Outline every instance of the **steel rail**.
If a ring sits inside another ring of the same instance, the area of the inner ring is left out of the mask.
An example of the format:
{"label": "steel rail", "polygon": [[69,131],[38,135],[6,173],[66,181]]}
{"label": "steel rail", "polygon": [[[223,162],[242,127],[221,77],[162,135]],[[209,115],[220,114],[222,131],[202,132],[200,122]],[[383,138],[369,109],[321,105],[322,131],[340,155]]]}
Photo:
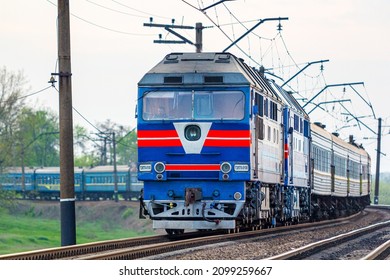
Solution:
{"label": "steel rail", "polygon": [[383,254],[386,254],[386,256],[390,255],[390,240],[388,240],[382,244],[368,254],[360,260],[376,260],[383,259]]}
{"label": "steel rail", "polygon": [[65,246],[61,247],[37,250],[26,252],[16,253],[12,254],[0,255],[0,260],[48,260],[68,258],[85,254],[91,254],[109,250],[119,249],[131,246],[142,246],[142,245],[168,241],[167,235],[158,235],[156,236],[150,236],[134,238],[127,238],[123,239],[106,241],[89,243],[85,244]]}
{"label": "steel rail", "polygon": [[314,227],[334,225],[343,223],[347,220],[352,219],[359,214],[356,214],[349,217],[342,218],[335,220],[328,220],[315,223],[310,223],[281,227],[271,228],[252,231],[246,231],[227,234],[221,234],[212,236],[208,236],[176,241],[145,246],[141,248],[131,248],[120,250],[112,251],[105,253],[103,252],[98,254],[87,256],[82,256],[77,259],[88,260],[128,260],[148,257],[160,254],[177,251],[185,249],[199,247],[211,244],[235,241],[245,239],[270,236],[288,232],[289,233],[293,233],[297,231],[310,229]]}
{"label": "steel rail", "polygon": [[189,242],[192,242],[200,237],[213,235],[218,241],[218,236],[225,236],[226,241],[259,236],[263,236],[314,227],[330,225],[345,222],[358,216],[363,212],[359,212],[351,216],[333,220],[326,220],[314,223],[305,223],[289,226],[282,226],[274,228],[262,229],[254,231],[247,231],[239,233],[227,234],[221,234],[221,231],[203,232],[191,232],[173,236],[163,235],[141,237],[97,242],[53,248],[4,255],[0,255],[0,260],[43,260],[66,259],[81,259],[85,257],[89,258],[92,254],[97,254],[115,250],[129,250],[128,248],[133,248],[131,250],[135,250],[135,247],[146,246],[152,244],[154,246],[159,243],[174,243],[174,240],[192,240]]}
{"label": "steel rail", "polygon": [[375,224],[362,228],[345,233],[326,239],[315,242],[287,252],[268,258],[266,260],[278,260],[297,259],[301,259],[308,255],[310,255],[322,249],[327,248],[331,245],[340,242],[348,240],[352,238],[360,236],[367,233],[372,232],[380,228],[385,227],[390,225],[390,220],[386,221]]}

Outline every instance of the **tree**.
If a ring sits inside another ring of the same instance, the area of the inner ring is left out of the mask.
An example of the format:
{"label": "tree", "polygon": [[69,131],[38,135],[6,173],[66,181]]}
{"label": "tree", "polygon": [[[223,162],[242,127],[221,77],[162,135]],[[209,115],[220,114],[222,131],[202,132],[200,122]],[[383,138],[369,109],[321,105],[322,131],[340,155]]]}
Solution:
{"label": "tree", "polygon": [[5,166],[9,165],[13,158],[13,154],[11,153],[14,142],[14,134],[17,124],[17,120],[20,113],[20,109],[24,107],[24,99],[22,96],[26,84],[26,80],[21,70],[17,73],[9,72],[6,67],[1,67],[0,70],[0,166]]}
{"label": "tree", "polygon": [[15,163],[14,165],[36,166],[59,166],[59,130],[58,117],[55,113],[41,109],[36,110],[26,107],[22,109],[17,121],[17,129],[15,135],[17,150],[21,160]]}
{"label": "tree", "polygon": [[95,142],[96,141],[89,136],[88,137],[86,128],[81,126],[77,125],[74,128],[74,140],[75,154],[74,165],[80,167],[94,166],[99,164],[99,157],[94,150],[91,150],[91,146],[87,145],[87,141],[91,141]]}
{"label": "tree", "polygon": [[2,208],[9,208],[15,205],[16,199],[16,193],[12,191],[6,191],[1,189],[1,185],[0,188],[0,212]]}
{"label": "tree", "polygon": [[113,152],[113,133],[115,133],[116,143],[116,154],[117,164],[129,165],[132,162],[137,162],[137,150],[136,133],[128,127],[119,125],[108,120],[104,122],[97,125],[101,133],[97,133],[101,140],[101,145],[99,146],[101,150],[101,160],[100,164],[104,165],[109,163],[112,164]]}
{"label": "tree", "polygon": [[118,156],[118,163],[121,164],[126,164],[137,163],[138,159],[137,146],[137,135],[135,129],[132,129],[127,132],[128,133],[121,137],[117,137],[117,149],[116,149]]}

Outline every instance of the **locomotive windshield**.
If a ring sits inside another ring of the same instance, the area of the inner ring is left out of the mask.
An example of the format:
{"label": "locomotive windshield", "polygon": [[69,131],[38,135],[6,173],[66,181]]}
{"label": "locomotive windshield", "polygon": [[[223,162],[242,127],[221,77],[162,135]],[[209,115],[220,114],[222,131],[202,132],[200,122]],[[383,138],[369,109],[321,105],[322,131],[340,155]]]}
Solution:
{"label": "locomotive windshield", "polygon": [[143,111],[142,115],[144,120],[180,120],[193,119],[204,120],[208,119],[213,120],[219,119],[228,120],[240,120],[244,118],[244,103],[245,101],[243,92],[237,91],[158,91],[145,93],[143,100]]}

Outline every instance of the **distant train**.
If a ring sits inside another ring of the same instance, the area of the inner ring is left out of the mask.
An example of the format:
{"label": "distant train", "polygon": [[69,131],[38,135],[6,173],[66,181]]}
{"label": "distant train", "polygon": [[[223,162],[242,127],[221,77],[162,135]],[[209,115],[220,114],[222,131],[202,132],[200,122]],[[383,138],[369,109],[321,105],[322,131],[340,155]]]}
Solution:
{"label": "distant train", "polygon": [[[26,199],[42,199],[46,200],[59,199],[60,195],[60,171],[59,167],[25,168],[23,177],[22,168],[18,167],[16,168],[7,168],[0,176],[0,189],[10,191],[14,191],[22,197]],[[89,168],[75,168],[74,173],[75,184],[74,182],[75,195],[78,200],[100,200],[113,199],[115,195],[114,170],[114,166],[97,166]],[[117,194],[126,200],[138,199],[140,192],[143,187],[143,183],[138,181],[137,176],[137,171],[125,165],[119,165],[117,168]]]}
{"label": "distant train", "polygon": [[307,220],[343,216],[360,210],[370,203],[371,172],[371,157],[363,148],[352,141],[346,142],[337,136],[326,131],[322,125],[311,123],[308,115],[291,94],[285,91],[273,81],[266,78],[263,73],[247,65],[240,59],[229,53],[171,53],[143,76],[138,85],[137,127],[138,131],[138,158],[139,180],[145,181],[141,201],[141,216],[152,219],[154,228],[164,229],[170,234],[180,234],[186,229],[210,230],[215,229],[237,230],[241,227],[258,228]]}

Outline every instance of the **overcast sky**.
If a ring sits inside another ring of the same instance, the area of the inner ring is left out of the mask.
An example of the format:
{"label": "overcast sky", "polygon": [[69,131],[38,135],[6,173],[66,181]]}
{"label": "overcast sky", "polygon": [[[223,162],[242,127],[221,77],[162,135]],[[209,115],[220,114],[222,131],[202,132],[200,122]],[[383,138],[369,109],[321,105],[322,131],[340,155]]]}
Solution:
{"label": "overcast sky", "polygon": [[[217,0],[167,0],[163,1],[153,0],[132,1],[120,0],[74,0],[70,2],[71,14],[71,46],[73,98],[73,106],[83,117],[74,112],[74,122],[86,127],[90,132],[97,132],[83,118],[94,124],[109,119],[113,122],[132,127],[136,125],[134,115],[136,100],[137,84],[144,74],[170,52],[190,52],[196,49],[190,45],[166,45],[153,43],[161,33],[163,39],[174,40],[178,39],[159,28],[151,28],[142,26],[152,17],[154,23],[168,24],[175,18],[175,24],[193,26],[199,21],[209,28],[203,30],[203,52],[223,51],[235,39],[257,23],[259,19],[289,17],[281,22],[282,32],[277,31],[278,21],[269,21],[262,24],[229,51],[242,58],[253,67],[263,66],[280,79],[267,75],[281,84],[310,62],[329,59],[320,72],[320,64],[313,64],[288,84],[291,90],[298,91],[295,97],[310,99],[325,87],[330,86],[312,102],[323,104],[310,114],[312,121],[323,121],[331,131],[338,130],[345,140],[350,133],[367,148],[373,159],[372,172],[375,172],[376,144],[375,136],[366,126],[377,132],[377,117],[384,119],[382,151],[388,155],[382,157],[382,171],[390,171],[390,148],[389,144],[390,106],[389,90],[387,84],[390,79],[390,17],[390,0],[323,0],[319,1],[307,0],[245,0],[229,1],[207,10],[205,15],[194,8],[206,8]],[[0,66],[6,66],[9,71],[23,71],[29,82],[25,94],[34,93],[49,86],[50,74],[57,71],[57,0],[0,0]],[[43,107],[58,112],[58,93],[52,88],[27,98],[29,104],[38,108]],[[194,42],[194,30],[176,30]],[[341,87],[333,85],[357,82],[365,82],[361,85]],[[353,117],[347,115],[349,111],[362,122],[350,121]],[[342,108],[339,103],[328,103],[337,100],[348,100],[341,103],[347,108]],[[306,106],[308,112],[314,108],[312,104]]]}

